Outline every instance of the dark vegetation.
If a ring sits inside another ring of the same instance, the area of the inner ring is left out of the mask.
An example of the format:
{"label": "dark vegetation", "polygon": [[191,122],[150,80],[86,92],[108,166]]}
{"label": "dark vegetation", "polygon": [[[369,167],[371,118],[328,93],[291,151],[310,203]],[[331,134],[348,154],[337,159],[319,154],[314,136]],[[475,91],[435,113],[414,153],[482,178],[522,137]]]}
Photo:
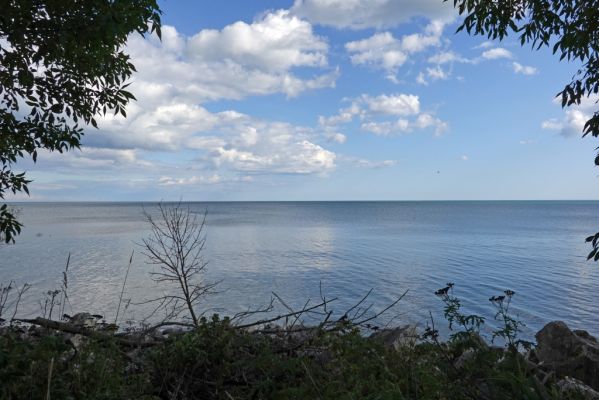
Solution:
{"label": "dark vegetation", "polygon": [[[584,398],[574,393],[561,393],[556,384],[557,378],[532,361],[531,344],[517,340],[518,328],[508,322],[494,334],[507,338],[505,346],[490,347],[479,334],[484,318],[462,314],[458,299],[448,292],[439,296],[445,304],[445,315],[452,325],[451,336],[442,342],[432,323],[421,336],[409,329],[390,342],[385,339],[393,330],[380,330],[374,325],[359,324],[357,320],[340,318],[311,327],[288,322],[310,311],[298,311],[276,321],[282,325],[258,322],[242,325],[216,315],[209,318],[201,317],[191,330],[152,336],[146,328],[115,335],[100,330],[80,329],[78,334],[40,319],[30,325],[12,321],[11,327],[3,328],[0,342],[0,399],[59,398],[111,399],[118,398],[181,399],[532,399]],[[500,318],[513,318],[505,312],[505,301],[511,294],[503,300],[495,300]]]}

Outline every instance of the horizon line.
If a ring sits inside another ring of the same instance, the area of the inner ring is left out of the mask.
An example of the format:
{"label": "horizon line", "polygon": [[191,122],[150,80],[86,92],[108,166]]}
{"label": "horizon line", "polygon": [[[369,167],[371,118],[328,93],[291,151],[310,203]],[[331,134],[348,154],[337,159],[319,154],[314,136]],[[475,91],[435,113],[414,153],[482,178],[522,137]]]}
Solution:
{"label": "horizon line", "polygon": [[367,200],[363,199],[349,199],[321,200],[165,200],[160,200],[27,200],[3,201],[7,204],[32,204],[55,203],[162,203],[175,203],[179,202],[184,203],[275,203],[314,203],[318,202],[322,203],[327,202],[333,203],[350,202],[451,202],[586,202],[599,201],[599,199],[437,199],[433,200],[429,199],[396,199],[392,200],[386,199]]}

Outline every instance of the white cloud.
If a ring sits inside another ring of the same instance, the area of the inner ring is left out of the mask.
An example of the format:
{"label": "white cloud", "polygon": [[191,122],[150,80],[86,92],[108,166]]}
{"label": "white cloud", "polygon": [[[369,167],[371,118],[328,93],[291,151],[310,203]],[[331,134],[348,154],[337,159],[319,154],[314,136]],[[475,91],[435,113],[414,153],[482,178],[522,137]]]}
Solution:
{"label": "white cloud", "polygon": [[459,158],[464,161],[468,161],[469,159],[469,157],[467,155],[463,155]]}
{"label": "white cloud", "polygon": [[563,125],[560,121],[554,118],[553,118],[549,120],[543,121],[541,125],[542,129],[554,130],[558,130],[562,129]]}
{"label": "white cloud", "polygon": [[288,11],[280,10],[265,15],[252,23],[238,22],[227,26],[220,30],[203,30],[191,37],[186,37],[168,25],[163,27],[163,42],[158,41],[155,37],[145,38],[135,35],[130,37],[126,48],[138,70],[132,90],[155,100],[165,96],[171,99],[200,102],[222,99],[239,99],[252,95],[265,95],[275,93],[283,93],[289,96],[295,96],[307,90],[333,86],[339,72],[332,70],[310,77],[300,78],[292,72],[297,67],[325,68],[327,64],[328,45],[324,39],[314,34],[310,24],[291,15]]}
{"label": "white cloud", "polygon": [[482,53],[482,57],[485,59],[493,59],[508,58],[512,58],[512,53],[506,49],[505,48],[497,47],[498,48],[493,48],[489,50],[487,50]]}
{"label": "white cloud", "polygon": [[428,113],[422,113],[418,115],[418,116],[413,126],[418,129],[425,129],[433,126],[435,135],[438,136],[442,135],[448,128],[448,123],[439,119]]}
{"label": "white cloud", "polygon": [[344,134],[337,132],[333,133],[325,133],[325,135],[329,141],[332,141],[341,144],[345,143],[347,140],[346,134],[345,136]]}
{"label": "white cloud", "polygon": [[444,80],[448,79],[450,76],[450,72],[445,70],[439,66],[433,68],[427,67],[426,70],[426,74],[422,71],[417,75],[416,80],[417,83],[426,86],[428,85],[429,81]]}
{"label": "white cloud", "polygon": [[427,75],[430,79],[435,80],[444,80],[448,78],[449,76],[449,72],[442,69],[442,68],[438,66],[434,68],[427,68]]}
{"label": "white cloud", "polygon": [[368,95],[362,95],[360,101],[367,106],[371,113],[387,115],[408,116],[418,114],[420,110],[420,104],[419,97],[415,95],[403,94],[396,94],[392,95],[381,95],[373,97]]}
{"label": "white cloud", "polygon": [[454,51],[443,51],[428,58],[428,62],[431,63],[440,65],[449,63],[458,62],[469,62],[471,61],[462,57]]}
{"label": "white cloud", "polygon": [[238,171],[253,173],[279,173],[302,174],[324,173],[335,168],[335,154],[307,140],[291,141],[281,148],[276,152],[269,152],[266,154],[262,154],[234,149],[219,148],[214,151],[215,155],[214,161],[218,166],[223,165],[227,165]]}
{"label": "white cloud", "polygon": [[517,62],[513,62],[512,65],[514,72],[518,74],[529,75],[534,75],[538,73],[538,69],[534,67],[530,66],[526,66],[521,64]]}
{"label": "white cloud", "polygon": [[494,43],[491,41],[485,41],[474,47],[476,49],[480,49],[480,48],[484,49],[494,47]]}
{"label": "white cloud", "polygon": [[524,139],[526,140],[521,140],[520,139],[519,144],[523,145],[527,145],[535,143],[535,141],[530,139]]}
{"label": "white cloud", "polygon": [[[599,95],[591,95],[593,96],[583,98],[580,105],[575,105],[565,108],[564,117],[560,120],[554,118],[543,121],[541,125],[542,129],[559,131],[560,134],[565,137],[572,137],[582,135],[585,123],[591,118],[597,107],[597,101],[599,101]],[[561,104],[561,98],[554,99],[554,103]]]}
{"label": "white cloud", "polygon": [[433,128],[436,136],[440,136],[448,129],[448,125],[446,122],[426,113],[422,113],[414,120],[410,120],[403,118],[398,119],[394,121],[384,121],[380,122],[376,121],[365,122],[361,124],[361,129],[379,136],[386,136],[412,132],[415,130]]}
{"label": "white cloud", "polygon": [[425,75],[423,72],[421,72],[417,75],[416,82],[418,83],[422,85],[428,86],[428,81],[426,80]]}
{"label": "white cloud", "polygon": [[162,186],[190,185],[213,184],[217,184],[222,182],[222,178],[219,174],[215,174],[210,176],[194,176],[187,178],[175,178],[168,176],[163,176],[158,179],[158,184]]}
{"label": "white cloud", "polygon": [[347,124],[353,121],[355,117],[359,117],[361,130],[383,136],[405,133],[429,128],[433,128],[436,135],[440,135],[447,130],[448,124],[430,113],[421,111],[420,100],[418,96],[410,94],[386,94],[375,96],[364,94],[356,98],[344,100],[352,102],[350,106],[339,110],[339,114],[327,117],[319,116],[319,126],[326,132],[337,132],[337,124]]}
{"label": "white cloud", "polygon": [[345,47],[349,54],[353,64],[358,65],[365,65],[385,71],[389,80],[397,82],[396,74],[399,68],[408,60],[409,56],[423,51],[431,47],[435,47],[440,45],[444,22],[437,20],[430,22],[425,29],[424,33],[417,33],[403,36],[400,38],[395,38],[391,32],[384,32],[376,33],[368,38],[346,43]]}
{"label": "white cloud", "polygon": [[290,15],[288,11],[280,10],[265,15],[262,19],[250,24],[240,21],[227,26],[221,30],[203,30],[188,40],[187,49],[189,57],[195,61],[220,63],[224,60],[229,60],[237,64],[257,68],[264,71],[285,71],[293,67],[304,66],[316,67],[327,65],[327,54],[328,46],[324,39],[314,35],[310,23]]}
{"label": "white cloud", "polygon": [[358,159],[356,160],[355,161],[355,165],[361,168],[365,168],[376,169],[385,168],[394,166],[398,164],[398,160],[390,160],[374,161],[363,159]]}
{"label": "white cloud", "polygon": [[[165,186],[203,184],[235,181],[239,176],[251,174],[323,174],[335,168],[336,154],[318,144],[319,139],[342,143],[347,139],[340,133],[321,132],[281,122],[264,121],[232,110],[209,112],[203,104],[218,99],[241,99],[245,97],[278,93],[294,96],[306,90],[333,86],[338,73],[327,68],[328,45],[325,39],[314,34],[311,24],[285,11],[281,10],[265,14],[251,23],[237,22],[218,30],[203,30],[191,37],[186,37],[170,26],[163,26],[163,40],[132,36],[126,46],[138,71],[134,76],[131,90],[139,99],[128,106],[126,119],[119,116],[108,116],[99,119],[100,130],[86,133],[84,144],[90,149],[109,148],[138,155],[160,154],[159,159],[168,159],[167,166],[181,171],[179,175],[155,176],[154,180]],[[98,160],[88,157],[83,162],[100,165],[110,162],[109,158]],[[326,72],[308,78],[307,67]],[[302,68],[302,78],[295,75],[293,68]],[[175,160],[167,154],[187,154]],[[194,174],[181,172],[186,167],[194,169]],[[113,153],[114,162],[122,153]],[[218,175],[219,181],[210,178]],[[147,174],[159,174],[153,170]]]}
{"label": "white cloud", "polygon": [[415,17],[424,17],[430,19],[450,19],[456,14],[451,4],[433,0],[296,0],[292,8],[291,12],[314,23],[332,26],[338,28],[362,29],[367,28],[390,28],[409,21]]}

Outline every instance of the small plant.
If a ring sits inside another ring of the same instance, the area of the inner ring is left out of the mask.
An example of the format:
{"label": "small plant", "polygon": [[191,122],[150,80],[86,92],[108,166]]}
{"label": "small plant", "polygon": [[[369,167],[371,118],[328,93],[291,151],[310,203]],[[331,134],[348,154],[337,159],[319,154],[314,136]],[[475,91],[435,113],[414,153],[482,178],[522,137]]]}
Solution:
{"label": "small plant", "polygon": [[492,339],[492,343],[498,337],[502,338],[505,342],[508,348],[513,351],[517,351],[521,348],[530,349],[533,343],[531,342],[519,339],[518,336],[525,324],[516,317],[512,316],[509,312],[511,302],[515,292],[511,290],[505,290],[503,295],[497,296],[492,296],[489,300],[496,308],[495,319],[501,323],[501,326],[493,332]]}
{"label": "small plant", "polygon": [[[449,324],[449,329],[453,332],[450,336],[451,340],[465,337],[469,338],[474,334],[479,334],[481,327],[485,322],[485,318],[474,314],[466,315],[461,312],[462,305],[460,299],[453,294],[454,283],[448,282],[445,287],[436,291],[435,294],[440,297],[445,305],[444,310],[444,316]],[[456,324],[459,329],[456,332]]]}

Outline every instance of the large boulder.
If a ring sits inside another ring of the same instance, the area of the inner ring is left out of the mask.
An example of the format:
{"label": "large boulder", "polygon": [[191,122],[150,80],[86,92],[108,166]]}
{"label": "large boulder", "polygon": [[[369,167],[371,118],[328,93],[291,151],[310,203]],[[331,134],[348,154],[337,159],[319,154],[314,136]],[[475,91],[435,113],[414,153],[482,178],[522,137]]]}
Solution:
{"label": "large boulder", "polygon": [[599,390],[599,342],[586,331],[570,330],[564,322],[558,321],[549,323],[536,334],[537,346],[535,352],[540,363],[554,371],[558,377],[573,377],[596,390]]}

